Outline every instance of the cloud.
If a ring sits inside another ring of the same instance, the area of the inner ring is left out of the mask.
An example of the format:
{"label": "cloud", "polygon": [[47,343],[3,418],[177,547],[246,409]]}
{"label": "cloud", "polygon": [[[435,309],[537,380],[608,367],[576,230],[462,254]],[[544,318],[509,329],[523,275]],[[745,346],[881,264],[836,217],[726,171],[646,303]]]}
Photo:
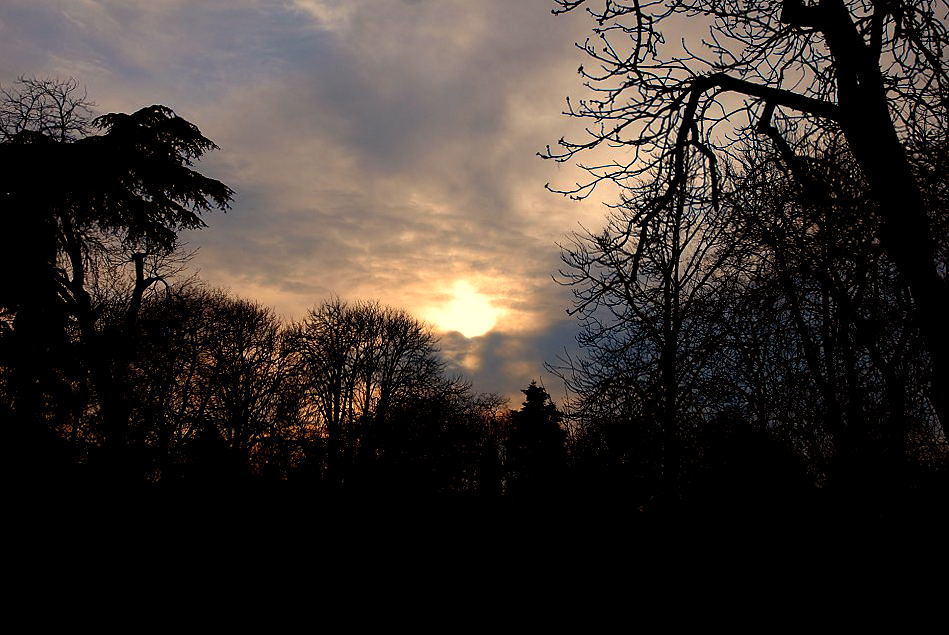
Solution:
{"label": "cloud", "polygon": [[103,110],[133,110],[150,103],[169,104],[222,147],[198,167],[235,188],[237,196],[232,212],[208,217],[209,228],[185,237],[201,250],[195,261],[205,279],[271,305],[292,318],[325,297],[372,298],[418,313],[459,281],[469,282],[505,310],[494,332],[469,340],[446,333],[445,348],[475,377],[476,387],[512,394],[540,373],[546,356],[571,343],[570,323],[562,317],[570,297],[549,278],[559,265],[557,243],[582,220],[595,228],[604,214],[596,200],[580,205],[544,191],[545,181],[568,183],[582,177],[575,169],[538,160],[534,153],[578,126],[559,115],[565,95],[578,92],[575,70],[579,59],[573,43],[589,29],[582,15],[553,18],[549,2],[382,0],[356,3],[313,0],[224,0],[196,3],[183,0],[7,1],[0,9],[0,79],[5,85],[20,73],[76,75]]}
{"label": "cloud", "polygon": [[544,367],[544,360],[557,366],[557,358],[567,352],[576,352],[574,336],[576,324],[571,320],[562,317],[550,321],[542,329],[514,334],[501,331],[494,331],[480,337],[466,338],[459,333],[449,333],[442,336],[441,341],[442,354],[448,362],[450,369],[471,379],[476,388],[485,392],[494,392],[508,397],[515,409],[521,398],[520,391],[535,379],[546,385],[550,394],[560,403],[564,401],[563,389],[559,379]]}

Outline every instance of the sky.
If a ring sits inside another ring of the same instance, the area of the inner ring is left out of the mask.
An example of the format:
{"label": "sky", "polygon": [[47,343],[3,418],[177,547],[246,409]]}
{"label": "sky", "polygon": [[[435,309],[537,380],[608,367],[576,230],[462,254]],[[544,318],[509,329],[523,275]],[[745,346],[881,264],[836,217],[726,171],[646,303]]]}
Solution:
{"label": "sky", "polygon": [[79,79],[99,112],[130,112],[154,103],[168,105],[221,147],[196,167],[237,191],[230,211],[206,216],[208,228],[183,236],[199,252],[191,264],[207,282],[274,308],[284,319],[298,319],[325,298],[376,299],[433,324],[447,359],[471,380],[476,391],[496,392],[518,401],[519,389],[538,378],[556,399],[564,390],[542,365],[574,348],[575,320],[567,315],[571,293],[554,281],[562,245],[582,226],[598,229],[615,194],[600,191],[580,203],[545,190],[545,182],[565,188],[583,177],[578,167],[540,160],[536,153],[565,135],[579,138],[580,124],[562,115],[566,98],[586,95],[576,71],[584,56],[573,44],[586,38],[593,23],[582,13],[553,17],[551,0],[1,0],[0,5],[0,85],[9,86],[21,75]]}

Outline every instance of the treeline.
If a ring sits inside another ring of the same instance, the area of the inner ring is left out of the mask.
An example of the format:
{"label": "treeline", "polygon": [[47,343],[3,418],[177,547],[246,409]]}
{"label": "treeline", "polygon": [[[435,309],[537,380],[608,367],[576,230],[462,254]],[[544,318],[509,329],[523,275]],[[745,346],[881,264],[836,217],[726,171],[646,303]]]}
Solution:
{"label": "treeline", "polygon": [[[0,131],[0,202],[8,228],[1,251],[6,281],[0,289],[0,407],[16,482],[56,487],[297,485],[309,492],[329,494],[454,494],[488,496],[605,498],[629,509],[705,508],[744,510],[843,498],[878,505],[913,496],[945,493],[949,455],[933,368],[910,287],[881,244],[882,216],[869,187],[839,134],[789,141],[783,154],[764,142],[735,145],[728,159],[712,164],[698,144],[682,151],[682,180],[647,186],[615,208],[604,231],[577,235],[564,250],[560,281],[573,288],[581,352],[550,365],[571,394],[562,411],[532,382],[518,411],[495,395],[476,394],[464,380],[449,373],[431,330],[405,312],[372,302],[321,301],[299,322],[282,322],[270,309],[185,277],[190,256],[178,244],[179,231],[203,227],[202,214],[227,208],[234,192],[192,167],[214,145],[193,125],[162,106],[89,119],[77,84],[26,79],[4,94]],[[936,266],[944,277],[949,255],[945,134],[922,138],[910,155],[934,232]]]}
{"label": "treeline", "polygon": [[540,474],[563,469],[563,439],[546,392],[531,386],[523,412],[511,413],[499,396],[475,394],[462,378],[449,374],[430,329],[403,311],[368,302],[323,301],[298,322],[281,322],[270,309],[210,288],[184,274],[191,256],[178,243],[180,230],[204,228],[203,214],[230,206],[232,189],[194,170],[193,164],[216,146],[193,125],[161,105],[94,118],[78,82],[22,78],[12,87],[0,90],[0,208],[8,228],[0,252],[5,280],[0,292],[0,415],[6,427],[11,470],[20,488],[161,485],[297,483],[312,491],[423,494],[445,493],[494,494],[543,488]]}
{"label": "treeline", "polygon": [[509,479],[501,462],[511,419],[498,396],[474,394],[465,382],[448,374],[431,331],[408,314],[370,302],[347,303],[337,299],[321,303],[300,322],[282,323],[269,308],[193,283],[156,289],[144,298],[130,330],[128,322],[129,297],[115,296],[102,309],[89,339],[75,330],[44,358],[47,372],[31,378],[37,388],[29,392],[23,385],[24,369],[10,358],[18,340],[16,329],[8,328],[2,337],[4,419],[24,428],[21,450],[33,448],[23,477],[86,480],[90,486],[136,483],[246,485],[252,482],[299,481],[316,490],[416,493],[499,493]]}

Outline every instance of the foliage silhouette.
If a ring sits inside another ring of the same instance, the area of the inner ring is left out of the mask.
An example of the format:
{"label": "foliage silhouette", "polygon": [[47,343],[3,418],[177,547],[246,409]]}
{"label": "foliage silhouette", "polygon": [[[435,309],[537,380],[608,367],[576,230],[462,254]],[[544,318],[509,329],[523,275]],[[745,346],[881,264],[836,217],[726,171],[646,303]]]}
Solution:
{"label": "foliage silhouette", "polygon": [[565,443],[566,435],[560,424],[562,416],[545,389],[533,382],[523,391],[525,399],[520,410],[511,412],[510,432],[506,441],[508,477],[508,492],[515,495],[542,495],[559,494],[564,486],[563,480],[566,463]]}
{"label": "foliage silhouette", "polygon": [[[175,249],[179,230],[204,227],[201,215],[215,208],[226,209],[233,194],[229,187],[192,169],[193,162],[216,146],[195,127],[164,106],[150,106],[131,114],[112,113],[93,119],[89,125],[101,133],[84,135],[89,129],[81,116],[90,109],[72,82],[21,80],[20,92],[4,91],[5,140],[0,146],[0,204],[11,227],[2,246],[4,271],[22,270],[18,283],[5,285],[0,302],[12,319],[11,346],[16,387],[15,411],[26,427],[42,427],[49,401],[64,401],[51,393],[69,391],[61,377],[55,382],[48,372],[64,371],[77,359],[88,371],[102,411],[101,435],[113,461],[119,461],[127,445],[128,411],[125,382],[131,341],[126,337],[146,291],[159,279],[145,276],[149,254],[168,255]],[[91,290],[101,261],[122,253],[134,267],[125,323],[108,335],[99,331],[96,318],[102,311]],[[14,106],[27,102],[44,103],[52,99],[61,116],[50,124],[48,109],[26,110]],[[78,350],[67,352],[67,328],[78,331]]]}

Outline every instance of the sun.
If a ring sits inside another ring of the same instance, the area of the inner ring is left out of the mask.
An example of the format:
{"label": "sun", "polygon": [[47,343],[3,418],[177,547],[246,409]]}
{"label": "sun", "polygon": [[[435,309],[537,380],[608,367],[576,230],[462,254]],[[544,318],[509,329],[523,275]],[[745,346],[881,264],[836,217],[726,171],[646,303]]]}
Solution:
{"label": "sun", "polygon": [[496,325],[500,310],[493,307],[488,297],[480,293],[467,281],[459,280],[454,283],[452,290],[452,299],[441,305],[430,309],[426,312],[424,317],[435,324],[435,326],[444,331],[456,331],[468,338],[476,337],[485,334]]}

